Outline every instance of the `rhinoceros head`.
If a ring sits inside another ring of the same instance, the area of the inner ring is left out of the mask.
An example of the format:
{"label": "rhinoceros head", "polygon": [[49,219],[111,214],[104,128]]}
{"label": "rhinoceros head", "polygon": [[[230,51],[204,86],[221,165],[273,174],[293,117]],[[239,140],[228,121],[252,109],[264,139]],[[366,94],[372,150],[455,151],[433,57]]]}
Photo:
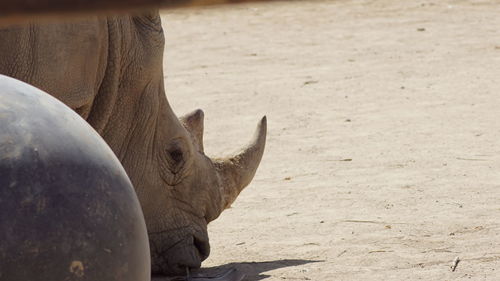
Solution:
{"label": "rhinoceros head", "polygon": [[266,135],[266,118],[261,119],[254,137],[250,144],[234,156],[222,159],[211,159],[204,154],[203,141],[203,113],[200,109],[180,118],[181,125],[176,133],[168,132],[168,138],[157,160],[161,183],[154,186],[155,191],[142,192],[137,190],[143,209],[147,225],[151,248],[152,266],[152,274],[167,275],[177,274],[185,272],[186,267],[193,268],[200,267],[202,261],[208,257],[210,249],[207,231],[207,224],[218,217],[224,209],[228,208],[245,186],[249,184],[254,175],[259,164],[264,150]]}

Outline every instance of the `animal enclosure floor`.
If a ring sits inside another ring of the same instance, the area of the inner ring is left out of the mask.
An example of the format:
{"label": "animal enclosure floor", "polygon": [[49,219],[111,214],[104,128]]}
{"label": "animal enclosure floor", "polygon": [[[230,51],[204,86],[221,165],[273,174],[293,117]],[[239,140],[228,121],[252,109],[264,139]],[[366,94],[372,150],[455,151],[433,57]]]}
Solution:
{"label": "animal enclosure floor", "polygon": [[[231,208],[209,226],[212,252],[204,267],[235,267],[245,272],[250,280],[500,280],[500,16],[500,5],[495,1],[430,1],[390,0],[354,1],[300,1],[250,4],[167,11],[162,15],[166,37],[165,70],[167,95],[175,112],[180,115],[197,108],[205,110],[205,151],[210,156],[224,155],[237,149],[249,140],[261,115],[268,116],[268,140],[265,155],[255,178]],[[450,267],[457,255],[461,259],[454,272]]]}

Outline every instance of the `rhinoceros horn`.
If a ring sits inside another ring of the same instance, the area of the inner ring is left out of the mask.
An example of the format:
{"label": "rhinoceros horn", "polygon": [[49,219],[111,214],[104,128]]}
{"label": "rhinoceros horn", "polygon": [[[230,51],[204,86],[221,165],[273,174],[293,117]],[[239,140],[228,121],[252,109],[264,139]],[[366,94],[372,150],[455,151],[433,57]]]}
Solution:
{"label": "rhinoceros horn", "polygon": [[[222,207],[221,211],[229,207],[234,201],[239,194],[251,181],[256,172],[262,157],[265,147],[267,127],[267,118],[264,116],[259,123],[252,141],[239,152],[232,156],[225,158],[221,158],[211,159],[216,171],[217,176],[220,181],[222,200]],[[194,145],[198,151],[204,153],[203,144],[204,114],[200,108],[179,118],[181,123],[191,136]]]}
{"label": "rhinoceros horn", "polygon": [[249,184],[254,176],[263,154],[266,140],[267,124],[266,116],[264,116],[259,123],[253,138],[251,142],[241,151],[234,156],[224,159],[218,159],[213,162],[218,171],[224,189],[223,193],[224,209],[229,207],[233,202],[241,191]]}

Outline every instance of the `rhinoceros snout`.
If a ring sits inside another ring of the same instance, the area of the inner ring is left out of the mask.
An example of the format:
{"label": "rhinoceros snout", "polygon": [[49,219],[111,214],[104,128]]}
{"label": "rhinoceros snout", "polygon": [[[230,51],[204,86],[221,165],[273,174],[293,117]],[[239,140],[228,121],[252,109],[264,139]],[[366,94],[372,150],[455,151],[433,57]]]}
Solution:
{"label": "rhinoceros snout", "polygon": [[209,256],[210,252],[210,246],[208,241],[208,237],[203,237],[203,235],[194,235],[193,238],[193,244],[196,248],[197,250],[201,261],[204,261]]}
{"label": "rhinoceros snout", "polygon": [[177,275],[182,275],[186,273],[186,268],[200,268],[202,261],[208,257],[210,252],[210,246],[208,240],[208,236],[205,234],[197,234],[190,235],[174,244],[164,248],[152,247],[152,260],[151,258],[152,266],[152,275],[159,275],[168,276]]}

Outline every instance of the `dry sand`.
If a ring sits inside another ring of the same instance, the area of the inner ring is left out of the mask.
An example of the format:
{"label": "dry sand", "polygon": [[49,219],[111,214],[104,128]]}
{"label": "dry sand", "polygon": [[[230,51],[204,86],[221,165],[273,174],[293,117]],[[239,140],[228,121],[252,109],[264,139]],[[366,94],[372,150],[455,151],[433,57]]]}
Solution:
{"label": "dry sand", "polygon": [[[254,181],[240,196],[236,203],[209,226],[213,252],[203,267],[236,267],[247,274],[249,280],[500,280],[500,5],[492,1],[304,1],[252,4],[169,11],[163,17],[167,41],[165,60],[167,96],[178,115],[199,107],[205,111],[205,149],[208,155],[227,154],[249,141],[259,117],[268,115],[269,132],[265,155]],[[454,272],[449,268],[457,255],[461,260]]]}

